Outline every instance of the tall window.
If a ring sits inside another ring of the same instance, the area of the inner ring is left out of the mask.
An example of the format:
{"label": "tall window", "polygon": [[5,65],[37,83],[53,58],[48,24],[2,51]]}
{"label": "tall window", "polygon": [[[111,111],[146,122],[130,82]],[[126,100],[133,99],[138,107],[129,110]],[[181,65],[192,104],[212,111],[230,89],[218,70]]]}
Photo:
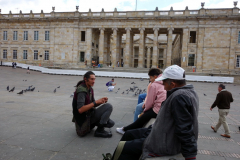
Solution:
{"label": "tall window", "polygon": [[34,50],[34,60],[38,60],[38,50]]}
{"label": "tall window", "polygon": [[49,32],[51,31],[45,31],[45,41],[49,41]]}
{"label": "tall window", "polygon": [[24,40],[28,40],[28,31],[24,31]]}
{"label": "tall window", "polygon": [[27,57],[27,50],[23,50],[23,59],[25,59],[26,61]]}
{"label": "tall window", "polygon": [[13,34],[13,40],[17,40],[18,38],[18,31],[14,31]]}
{"label": "tall window", "polygon": [[240,68],[240,55],[237,56],[237,60],[236,67],[239,68]]}
{"label": "tall window", "polygon": [[196,31],[190,31],[190,43],[196,43]]}
{"label": "tall window", "polygon": [[34,40],[37,41],[38,41],[39,37],[39,33],[38,35],[39,32],[38,31],[34,31]]}
{"label": "tall window", "polygon": [[7,50],[3,50],[3,59],[7,59]]}
{"label": "tall window", "polygon": [[49,51],[47,50],[45,50],[45,53],[44,60],[49,60]]}
{"label": "tall window", "polygon": [[7,31],[3,31],[3,40],[7,40]]}
{"label": "tall window", "polygon": [[240,32],[239,30],[238,37],[238,44],[240,44]]}
{"label": "tall window", "polygon": [[194,66],[195,56],[195,54],[189,54],[188,57],[188,66]]}
{"label": "tall window", "polygon": [[81,31],[81,41],[85,41],[85,31]]}
{"label": "tall window", "polygon": [[85,54],[84,52],[80,52],[80,62],[84,62],[84,58]]}
{"label": "tall window", "polygon": [[17,59],[17,50],[13,50],[13,59]]}

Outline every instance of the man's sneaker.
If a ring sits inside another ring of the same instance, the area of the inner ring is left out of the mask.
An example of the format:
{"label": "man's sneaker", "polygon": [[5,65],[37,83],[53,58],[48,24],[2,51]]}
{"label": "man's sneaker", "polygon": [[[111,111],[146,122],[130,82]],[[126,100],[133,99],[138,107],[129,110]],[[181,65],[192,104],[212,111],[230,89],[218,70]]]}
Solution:
{"label": "man's sneaker", "polygon": [[96,137],[108,138],[112,137],[112,133],[110,132],[108,132],[104,130],[96,130],[94,134],[95,138]]}
{"label": "man's sneaker", "polygon": [[125,132],[123,129],[123,127],[119,128],[116,128],[116,131],[121,134],[124,134]]}

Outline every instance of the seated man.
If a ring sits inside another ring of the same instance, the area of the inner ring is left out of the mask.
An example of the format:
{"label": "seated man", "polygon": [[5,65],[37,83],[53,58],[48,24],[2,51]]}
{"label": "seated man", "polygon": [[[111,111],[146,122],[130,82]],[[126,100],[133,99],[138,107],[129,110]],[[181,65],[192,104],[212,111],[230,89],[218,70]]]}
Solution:
{"label": "seated man", "polygon": [[[110,115],[111,115],[113,109],[111,104],[107,103],[108,99],[107,97],[104,97],[95,101],[94,96],[93,88],[92,88],[95,82],[95,74],[91,71],[87,71],[84,76],[84,80],[78,82],[74,96],[72,105],[73,109],[73,122],[75,122],[76,130],[76,131],[79,136],[83,136],[87,134],[90,130],[96,126],[98,126],[98,127],[95,132],[94,136],[97,137],[102,137],[107,138],[112,136],[111,132],[104,131],[104,127],[110,128],[114,126],[115,123],[110,119]],[[88,124],[87,125],[89,116],[90,116],[90,124]],[[87,132],[83,134],[82,133],[82,132]]]}
{"label": "seated man", "polygon": [[141,117],[131,124],[127,126],[119,128],[116,128],[116,131],[121,134],[124,134],[125,131],[139,128],[143,127],[145,123],[146,123],[152,118],[156,118],[157,115],[162,103],[166,98],[166,90],[164,90],[164,85],[163,87],[162,81],[155,81],[155,79],[160,77],[162,72],[162,71],[157,68],[153,68],[149,70],[148,74],[152,83],[149,88],[146,99],[143,106],[144,107],[144,111]]}
{"label": "seated man", "polygon": [[117,83],[112,83],[114,82],[114,78],[112,78],[112,80],[107,83],[108,89],[108,91],[112,91],[114,88],[116,84]]}
{"label": "seated man", "polygon": [[122,145],[122,149],[118,147],[113,156],[114,159],[123,160],[129,159],[134,160],[138,160],[141,155],[141,159],[145,159],[149,157],[156,157],[170,155],[174,155],[180,153],[184,156],[186,160],[196,159],[197,151],[198,125],[198,118],[199,102],[198,97],[192,85],[186,85],[185,76],[185,71],[180,66],[174,65],[165,69],[162,76],[155,80],[159,81],[163,80],[164,87],[167,92],[167,99],[164,101],[154,124],[148,128],[143,128],[132,130],[125,132],[118,146]]}

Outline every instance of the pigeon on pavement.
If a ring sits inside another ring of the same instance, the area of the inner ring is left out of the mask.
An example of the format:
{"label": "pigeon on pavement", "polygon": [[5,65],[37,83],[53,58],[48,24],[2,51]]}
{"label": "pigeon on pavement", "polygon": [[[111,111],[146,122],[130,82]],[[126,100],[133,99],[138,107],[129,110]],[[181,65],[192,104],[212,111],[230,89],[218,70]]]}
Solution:
{"label": "pigeon on pavement", "polygon": [[33,91],[35,90],[35,87],[29,90]]}
{"label": "pigeon on pavement", "polygon": [[15,88],[14,86],[9,92],[13,92]]}
{"label": "pigeon on pavement", "polygon": [[60,88],[60,86],[56,87],[59,88]]}
{"label": "pigeon on pavement", "polygon": [[53,92],[56,93],[56,87]]}
{"label": "pigeon on pavement", "polygon": [[9,86],[7,86],[7,91],[9,91]]}
{"label": "pigeon on pavement", "polygon": [[130,83],[133,84],[137,84],[134,82]]}
{"label": "pigeon on pavement", "polygon": [[205,93],[202,95],[207,96]]}
{"label": "pigeon on pavement", "polygon": [[121,93],[124,94],[124,92]]}
{"label": "pigeon on pavement", "polygon": [[18,93],[16,94],[23,94],[23,90]]}

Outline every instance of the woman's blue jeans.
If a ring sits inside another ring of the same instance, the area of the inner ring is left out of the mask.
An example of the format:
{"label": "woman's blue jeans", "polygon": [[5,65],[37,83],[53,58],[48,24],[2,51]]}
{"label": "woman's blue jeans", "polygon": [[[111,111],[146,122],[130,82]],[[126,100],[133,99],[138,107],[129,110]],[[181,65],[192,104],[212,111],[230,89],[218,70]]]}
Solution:
{"label": "woman's blue jeans", "polygon": [[144,103],[144,102],[141,103],[136,106],[136,109],[134,115],[134,122],[138,119],[138,115],[142,113],[143,112],[143,108],[142,107]]}

